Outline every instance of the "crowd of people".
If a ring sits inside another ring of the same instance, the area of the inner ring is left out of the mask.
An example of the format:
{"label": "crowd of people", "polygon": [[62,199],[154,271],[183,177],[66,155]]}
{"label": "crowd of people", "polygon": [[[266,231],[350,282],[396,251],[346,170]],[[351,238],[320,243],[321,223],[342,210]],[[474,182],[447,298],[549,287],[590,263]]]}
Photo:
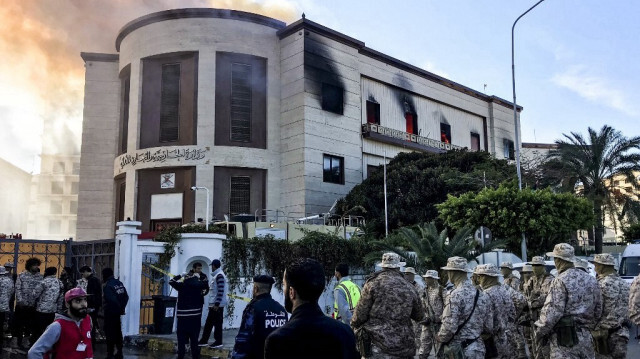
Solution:
{"label": "crowd of people", "polygon": [[[104,305],[104,331],[107,344],[107,358],[122,358],[123,341],[120,320],[128,301],[128,294],[120,281],[114,278],[112,268],[103,268],[102,273],[103,283],[94,274],[92,268],[84,266],[80,269],[81,279],[76,280],[72,268],[66,266],[58,278],[56,267],[47,267],[41,275],[41,260],[34,257],[26,260],[24,272],[13,274],[14,266],[11,262],[0,267],[0,352],[5,345],[5,326],[10,330],[11,341],[7,346],[28,354],[28,358],[42,358],[55,353],[60,358],[69,358],[76,357],[89,358],[93,356],[98,325],[98,313]],[[74,351],[76,355],[62,355],[68,351]],[[65,347],[74,344],[73,350]],[[87,333],[81,332],[86,328]]]}
{"label": "crowd of people", "polygon": [[[326,316],[317,301],[325,290],[326,278],[322,265],[314,259],[302,258],[287,266],[283,276],[284,303],[278,303],[270,295],[275,279],[267,274],[253,277],[252,298],[244,310],[231,355],[234,359],[263,358],[267,359],[284,358],[406,359],[411,358],[564,358],[625,358],[631,323],[640,324],[640,276],[629,285],[616,274],[614,257],[609,254],[596,254],[592,260],[597,277],[590,275],[588,262],[575,257],[573,246],[561,242],[546,255],[553,258],[557,275],[548,274],[544,257],[535,257],[516,274],[512,263],[482,264],[471,270],[465,257],[450,257],[445,268],[427,270],[423,276],[424,286],[416,281],[416,270],[407,266],[395,252],[382,255],[381,270],[369,275],[361,288],[351,280],[348,264],[340,264],[335,268],[334,311],[332,316]],[[64,358],[91,358],[95,347],[96,313],[103,306],[108,358],[122,358],[122,338],[120,318],[124,313],[128,298],[124,287],[108,267],[102,271],[104,286],[93,274],[92,268],[81,267],[82,279],[75,282],[68,267],[57,279],[55,267],[46,268],[40,275],[40,260],[32,258],[26,262],[25,271],[12,277],[12,265],[0,267],[0,320],[10,319],[10,327],[17,349],[31,345],[27,358],[42,358],[51,353]],[[188,273],[172,277],[169,283],[177,292],[177,323],[178,359],[184,358],[189,345],[192,359],[200,359],[200,346],[222,347],[222,317],[229,296],[227,279],[217,258],[212,263],[211,280],[202,271],[202,264],[196,263]],[[199,339],[204,302],[207,297],[208,311],[204,328]],[[214,343],[208,343],[213,330]]]}

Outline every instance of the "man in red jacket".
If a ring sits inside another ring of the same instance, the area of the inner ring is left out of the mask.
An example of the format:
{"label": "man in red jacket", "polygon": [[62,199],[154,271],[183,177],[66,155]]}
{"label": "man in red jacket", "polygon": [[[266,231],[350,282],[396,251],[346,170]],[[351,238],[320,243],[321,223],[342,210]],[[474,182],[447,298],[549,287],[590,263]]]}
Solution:
{"label": "man in red jacket", "polygon": [[28,352],[28,359],[48,359],[52,357],[70,359],[93,359],[93,350],[91,340],[91,329],[92,325],[90,316],[87,315],[87,294],[82,288],[73,288],[65,294],[65,300],[67,311],[65,314],[57,314],[54,322],[48,326],[46,330]]}

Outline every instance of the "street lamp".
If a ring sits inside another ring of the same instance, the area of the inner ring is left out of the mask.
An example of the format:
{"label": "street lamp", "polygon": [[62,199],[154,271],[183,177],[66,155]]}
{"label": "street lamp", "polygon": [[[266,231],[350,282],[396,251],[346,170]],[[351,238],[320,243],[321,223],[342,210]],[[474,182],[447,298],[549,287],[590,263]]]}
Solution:
{"label": "street lamp", "polygon": [[[519,128],[517,114],[516,96],[515,77],[514,52],[514,32],[516,24],[520,19],[545,0],[540,0],[516,19],[513,24],[512,29],[511,44],[512,76],[513,98],[513,113],[515,129],[515,139],[516,161],[517,173],[519,188],[522,191],[521,163],[520,152],[520,143]],[[523,231],[522,236],[521,248],[522,254],[522,260],[525,261],[527,256],[526,249],[526,238]]]}
{"label": "street lamp", "polygon": [[210,197],[210,193],[208,188],[207,187],[199,186],[192,186],[191,189],[193,191],[202,190],[203,188],[206,192],[206,208],[205,227],[208,232],[209,220],[209,215]]}

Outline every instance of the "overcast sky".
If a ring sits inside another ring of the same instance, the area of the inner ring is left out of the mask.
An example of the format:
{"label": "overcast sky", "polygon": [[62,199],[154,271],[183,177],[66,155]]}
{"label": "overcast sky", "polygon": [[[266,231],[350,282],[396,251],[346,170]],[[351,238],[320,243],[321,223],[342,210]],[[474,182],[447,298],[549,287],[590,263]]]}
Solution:
{"label": "overcast sky", "polygon": [[[6,56],[0,67],[0,156],[29,172],[38,172],[44,122],[48,122],[47,133],[53,134],[52,147],[75,146],[81,132],[84,70],[79,51],[115,53],[114,42],[118,30],[127,22],[144,14],[170,8],[204,6],[253,11],[278,18],[289,23],[300,18],[302,11],[311,20],[365,42],[367,46],[475,89],[511,101],[511,27],[514,20],[536,2],[527,0],[406,0],[399,1],[361,0],[243,0],[235,1],[185,0],[181,1],[159,0],[3,0],[0,9],[0,51]],[[640,2],[635,0],[547,0],[520,20],[516,28],[516,86],[518,103],[523,106],[522,121],[522,141],[549,143],[572,131],[585,133],[588,126],[599,128],[607,123],[629,136],[640,135],[637,123],[640,113],[639,93],[640,23],[636,18],[640,11]]]}

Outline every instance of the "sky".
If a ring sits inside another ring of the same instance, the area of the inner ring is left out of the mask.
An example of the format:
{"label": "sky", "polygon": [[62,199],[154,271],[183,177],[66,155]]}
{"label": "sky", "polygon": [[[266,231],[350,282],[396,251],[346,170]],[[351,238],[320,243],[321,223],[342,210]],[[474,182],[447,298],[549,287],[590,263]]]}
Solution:
{"label": "sky", "polygon": [[[47,152],[71,152],[79,150],[82,123],[84,72],[80,52],[116,53],[114,42],[120,28],[129,21],[146,14],[171,8],[194,7],[228,8],[259,13],[290,23],[299,19],[304,11],[307,18],[362,41],[369,47],[442,76],[476,90],[512,101],[511,54],[511,27],[516,18],[537,1],[531,0],[298,0],[3,0],[0,9],[0,52],[4,55],[0,67],[0,157],[29,172],[39,173],[39,155],[44,147]],[[525,108],[521,115],[522,142],[551,143],[571,132],[586,133],[587,127],[600,128],[606,123],[629,137],[639,135],[640,103],[637,98],[640,91],[640,41],[640,22],[635,18],[640,12],[640,2],[635,0],[546,0],[517,22],[515,38],[515,58],[517,103]]]}

